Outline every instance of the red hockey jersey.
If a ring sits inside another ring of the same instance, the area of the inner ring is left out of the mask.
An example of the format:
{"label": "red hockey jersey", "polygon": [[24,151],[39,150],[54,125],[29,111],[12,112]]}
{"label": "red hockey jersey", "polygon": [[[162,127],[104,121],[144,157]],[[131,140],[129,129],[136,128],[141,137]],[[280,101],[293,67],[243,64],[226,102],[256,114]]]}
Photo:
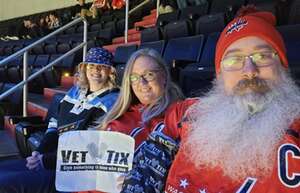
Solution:
{"label": "red hockey jersey", "polygon": [[[196,169],[193,164],[188,162],[181,148],[177,154],[169,172],[165,188],[165,193],[300,193],[300,140],[299,136],[300,126],[300,120],[296,120],[290,127],[277,148],[276,163],[274,163],[274,168],[271,176],[266,179],[261,179],[255,176],[250,176],[239,181],[233,181],[229,178],[222,175],[222,171],[216,168],[212,169],[208,168],[204,169]],[[170,133],[173,138],[180,138],[185,141],[185,136],[188,129],[188,125],[184,124],[178,127],[178,123],[182,119],[179,115],[183,115],[187,107],[185,106],[178,106],[173,108],[174,111],[169,113],[166,117],[165,125],[166,129],[163,131]]]}

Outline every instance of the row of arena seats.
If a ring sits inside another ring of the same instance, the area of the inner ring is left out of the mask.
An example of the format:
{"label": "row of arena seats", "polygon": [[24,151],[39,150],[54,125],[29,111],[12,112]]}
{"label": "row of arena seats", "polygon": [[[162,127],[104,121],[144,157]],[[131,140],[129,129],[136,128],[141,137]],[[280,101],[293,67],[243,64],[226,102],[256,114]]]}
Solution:
{"label": "row of arena seats", "polygon": [[[210,12],[208,12],[209,8],[209,3],[207,2],[197,6],[189,7],[169,13],[160,15],[159,16],[154,27],[149,28],[142,30],[141,35],[141,42],[157,41],[163,39],[169,39],[194,35],[202,34],[206,35],[215,32],[221,31],[225,27],[226,23],[232,19],[236,12],[239,7],[248,3],[257,5],[258,9],[266,11],[270,11],[275,14],[279,25],[287,23],[281,21],[287,18],[286,10],[290,10],[289,20],[291,24],[300,23],[300,18],[298,14],[300,7],[300,1],[294,1],[292,4],[287,2],[285,4],[278,1],[263,0],[235,1],[230,1],[222,0],[222,3],[218,1],[212,1],[211,4]],[[285,8],[290,5],[292,7],[289,9]]]}
{"label": "row of arena seats", "polygon": [[[187,96],[201,95],[201,93],[205,92],[211,87],[211,80],[215,77],[214,64],[214,56],[216,43],[220,33],[216,32],[208,35],[198,35],[167,40],[161,40],[153,42],[146,42],[141,44],[139,48],[144,48],[148,47],[157,50],[163,57],[169,65],[173,78],[179,85]],[[287,49],[287,54],[292,75],[298,80],[300,77],[300,57],[299,53],[300,45],[300,24],[296,25],[282,26],[277,27],[280,32],[283,36]],[[118,74],[118,80],[120,83],[125,66],[125,64],[131,53],[138,49],[137,45],[132,45],[128,46],[121,46],[116,49],[114,60]]]}
{"label": "row of arena seats", "polygon": [[[19,115],[20,113],[21,108],[22,92],[23,94],[22,89],[16,89],[18,90],[3,99],[0,102],[0,126],[3,126],[4,124],[4,115]],[[0,95],[4,93],[13,87],[16,84],[8,83],[1,83],[0,81]]]}
{"label": "row of arena seats", "polygon": [[[31,54],[62,54],[67,52],[78,45],[83,41],[83,34],[74,34],[72,35],[62,35],[56,36],[52,38],[47,39],[45,42],[39,44],[33,48],[28,52]],[[10,55],[16,52],[29,45],[35,41],[37,41],[37,39],[32,39],[30,40],[20,40],[16,41],[2,42],[0,45],[0,56],[5,56]],[[97,46],[101,46],[105,44],[104,42],[108,42],[111,41],[111,37],[108,37],[110,33],[109,32],[107,37],[105,34],[100,35],[98,32],[89,32],[87,36],[88,38],[87,43],[87,47],[89,48]]]}
{"label": "row of arena seats", "polygon": [[[209,82],[214,78],[214,53],[215,45],[219,35],[219,31],[208,35],[198,35],[151,42],[147,42],[141,43],[140,48],[150,47],[156,49],[168,63],[174,80],[178,82],[185,94],[189,96],[194,95],[193,92],[199,88],[205,89],[210,86]],[[279,26],[278,29],[282,34],[286,43],[288,52],[287,53],[292,72],[298,72],[298,66],[300,61],[298,51],[300,47],[300,24],[296,25]],[[33,88],[54,87],[58,85],[61,69],[73,69],[79,60],[77,59],[75,55],[71,55],[55,66],[54,68],[50,69],[38,77],[37,81],[33,81],[28,88]],[[0,67],[0,82],[9,82],[16,83],[22,80],[22,59],[20,58]],[[121,82],[123,72],[127,61],[129,57],[134,51],[138,49],[138,46],[134,44],[135,45],[119,46],[116,50],[114,58],[114,63],[118,73],[118,83]],[[29,68],[29,73],[35,72],[61,55],[55,55],[30,55],[28,60]],[[192,84],[188,83],[194,76],[199,78],[198,84]]]}
{"label": "row of arena seats", "polygon": [[[50,88],[58,86],[60,81],[61,76],[63,71],[73,71],[77,60],[78,60],[76,54],[73,54],[63,59],[54,66],[55,67],[50,68],[40,75],[33,81],[29,82],[29,91],[38,93],[42,92],[44,87],[50,87]],[[0,82],[11,83],[17,83],[23,80],[23,58],[17,58],[4,65],[0,65]],[[62,55],[53,54],[55,55],[28,55],[28,76],[36,72],[48,64],[56,59]],[[0,58],[0,60],[5,58],[4,57]]]}

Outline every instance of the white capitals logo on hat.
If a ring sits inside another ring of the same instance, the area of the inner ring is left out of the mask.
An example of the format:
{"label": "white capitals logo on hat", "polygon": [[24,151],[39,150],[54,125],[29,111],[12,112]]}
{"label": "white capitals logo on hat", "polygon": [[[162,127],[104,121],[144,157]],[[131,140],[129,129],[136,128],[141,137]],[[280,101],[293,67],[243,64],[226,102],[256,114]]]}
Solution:
{"label": "white capitals logo on hat", "polygon": [[229,26],[228,25],[228,30],[226,31],[226,35],[228,35],[232,33],[233,31],[237,31],[237,32],[241,30],[242,28],[248,24],[248,21],[247,20],[243,18],[239,18],[238,20]]}

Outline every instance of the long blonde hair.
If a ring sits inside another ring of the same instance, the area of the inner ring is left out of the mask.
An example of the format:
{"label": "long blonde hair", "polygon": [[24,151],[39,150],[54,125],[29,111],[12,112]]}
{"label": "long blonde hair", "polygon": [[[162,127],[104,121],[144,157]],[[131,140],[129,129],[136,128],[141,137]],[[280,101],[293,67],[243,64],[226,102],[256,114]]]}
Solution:
{"label": "long blonde hair", "polygon": [[[89,63],[83,63],[85,62],[81,63],[80,63],[77,68],[77,72],[75,80],[75,83],[82,89],[90,88],[89,87],[89,83],[86,75],[86,71],[87,65]],[[110,67],[110,73],[108,77],[107,83],[105,85],[109,88],[113,88],[117,87],[116,78],[116,71],[114,67]]]}
{"label": "long blonde hair", "polygon": [[130,75],[132,71],[134,63],[138,58],[143,56],[148,57],[154,60],[159,66],[163,70],[166,80],[165,89],[162,96],[158,99],[156,103],[148,106],[143,110],[142,117],[142,121],[143,125],[148,123],[152,118],[162,114],[171,103],[177,100],[185,98],[184,97],[180,89],[172,82],[170,74],[166,62],[162,58],[158,52],[153,49],[145,48],[147,49],[141,49],[132,54],[127,63],[123,77],[120,93],[118,98],[112,109],[110,110],[104,118],[102,124],[100,125],[100,129],[104,130],[110,122],[117,119],[124,114],[132,103],[135,96],[131,88],[130,79]]}

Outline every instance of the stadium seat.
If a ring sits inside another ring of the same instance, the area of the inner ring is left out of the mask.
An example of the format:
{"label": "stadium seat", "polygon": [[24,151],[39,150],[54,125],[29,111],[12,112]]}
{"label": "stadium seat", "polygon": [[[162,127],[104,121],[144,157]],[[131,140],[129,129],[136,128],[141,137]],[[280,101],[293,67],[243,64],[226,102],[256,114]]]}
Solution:
{"label": "stadium seat", "polygon": [[182,21],[177,21],[168,23],[168,24],[163,27],[163,35],[165,40],[182,37],[186,37],[192,35],[193,33],[192,27],[192,23],[188,20],[180,20]]}
{"label": "stadium seat", "polygon": [[277,6],[277,1],[267,0],[248,0],[248,4],[254,4],[257,8],[258,10],[265,11],[269,11],[273,13],[273,14],[277,16],[276,8]]}
{"label": "stadium seat", "polygon": [[68,43],[59,43],[57,46],[57,53],[59,54],[63,54],[69,51],[70,49],[71,51],[71,45]]}
{"label": "stadium seat", "polygon": [[12,121],[16,124],[16,142],[22,157],[26,157],[30,155],[33,147],[29,147],[28,141],[27,141],[30,136],[34,133],[39,132],[44,132],[47,128],[47,124],[49,121],[51,117],[57,117],[58,109],[60,101],[63,97],[65,95],[61,94],[55,94],[49,106],[49,108],[45,120],[42,120],[42,117],[25,117],[21,118],[17,117],[11,117]]}
{"label": "stadium seat", "polygon": [[205,93],[210,89],[212,85],[212,81],[215,76],[214,61],[216,43],[219,37],[220,33],[213,33],[207,37],[207,39],[204,45],[203,50],[200,61],[196,63],[190,64],[186,67],[180,71],[179,84],[183,91],[186,96],[199,96]]}
{"label": "stadium seat", "polygon": [[21,73],[22,69],[20,68],[24,65],[23,64],[22,58],[16,58],[9,62],[9,64],[7,66],[7,72],[8,82],[13,83],[17,83],[23,80],[22,74]]}
{"label": "stadium seat", "polygon": [[[6,62],[6,64],[2,64],[0,67],[0,82],[8,82],[8,77],[7,73],[8,65]],[[5,57],[5,56],[0,56],[0,61],[6,58]]]}
{"label": "stadium seat", "polygon": [[147,28],[141,31],[141,41],[142,43],[147,42],[160,41],[158,40],[162,39],[161,30],[159,27],[153,27],[151,28]]}
{"label": "stadium seat", "polygon": [[152,27],[144,29],[141,26],[139,30],[142,30],[141,35],[141,42],[146,42],[157,41],[163,38],[161,34],[162,30],[161,28],[167,24],[171,22],[174,22],[178,20],[179,18],[180,11],[178,10],[173,12],[159,15],[159,17],[157,18],[155,27]]}
{"label": "stadium seat", "polygon": [[[42,92],[44,87],[47,85],[44,77],[44,73],[41,74],[35,78],[35,81],[33,81],[29,82],[29,91],[32,92],[38,93]],[[38,55],[36,58],[36,59],[32,66],[31,70],[32,71],[28,74],[31,75],[39,71],[39,70],[47,65],[49,61],[49,55]]]}
{"label": "stadium seat", "polygon": [[155,50],[162,55],[163,55],[166,43],[166,41],[164,40],[159,40],[161,41],[148,42],[142,43],[139,48],[139,49],[146,48],[151,48]]}
{"label": "stadium seat", "polygon": [[236,12],[241,6],[245,4],[245,0],[212,0],[211,3],[210,12],[208,13],[213,14],[222,12],[224,13],[232,10],[232,11]]}
{"label": "stadium seat", "polygon": [[120,86],[122,82],[123,76],[125,70],[125,66],[127,65],[124,64],[118,64],[120,65],[116,65],[115,68],[117,72],[117,74],[116,81],[119,86]]}
{"label": "stadium seat", "polygon": [[190,63],[198,62],[199,61],[202,48],[203,47],[204,37],[203,35],[196,35],[198,36],[193,36],[174,39],[169,40],[166,46],[165,51],[163,57],[168,64],[171,71],[171,73],[173,80],[177,82],[179,79],[179,71],[183,68]]}
{"label": "stadium seat", "polygon": [[206,15],[201,17],[196,21],[196,25],[195,34],[202,34],[207,35],[214,32],[219,32],[223,30],[225,26],[224,13],[219,13],[211,15]]}
{"label": "stadium seat", "polygon": [[167,63],[171,66],[173,65],[174,60],[182,60],[188,62],[186,63],[197,62],[199,61],[202,48],[204,40],[204,36],[202,35],[198,35],[194,36],[186,37],[174,39],[169,40],[166,46],[165,51],[163,56]]}
{"label": "stadium seat", "polygon": [[289,67],[293,77],[294,77],[298,85],[300,85],[300,57],[299,53],[300,47],[300,35],[299,37],[300,31],[300,24],[296,24],[298,25],[292,25],[280,26],[277,28],[282,35],[284,39],[287,51],[287,55],[289,63]]}
{"label": "stadium seat", "polygon": [[184,20],[188,19],[195,20],[197,19],[201,16],[206,15],[208,12],[209,5],[208,2],[204,4],[203,5],[187,7],[181,10],[180,19],[180,20]]}
{"label": "stadium seat", "polygon": [[300,24],[300,0],[293,0],[290,6],[289,18],[288,23],[291,24]]}
{"label": "stadium seat", "polygon": [[133,45],[125,46],[121,46],[117,47],[113,60],[113,62],[115,65],[124,64],[126,63],[131,55],[131,54],[137,50],[137,45],[135,44]]}

